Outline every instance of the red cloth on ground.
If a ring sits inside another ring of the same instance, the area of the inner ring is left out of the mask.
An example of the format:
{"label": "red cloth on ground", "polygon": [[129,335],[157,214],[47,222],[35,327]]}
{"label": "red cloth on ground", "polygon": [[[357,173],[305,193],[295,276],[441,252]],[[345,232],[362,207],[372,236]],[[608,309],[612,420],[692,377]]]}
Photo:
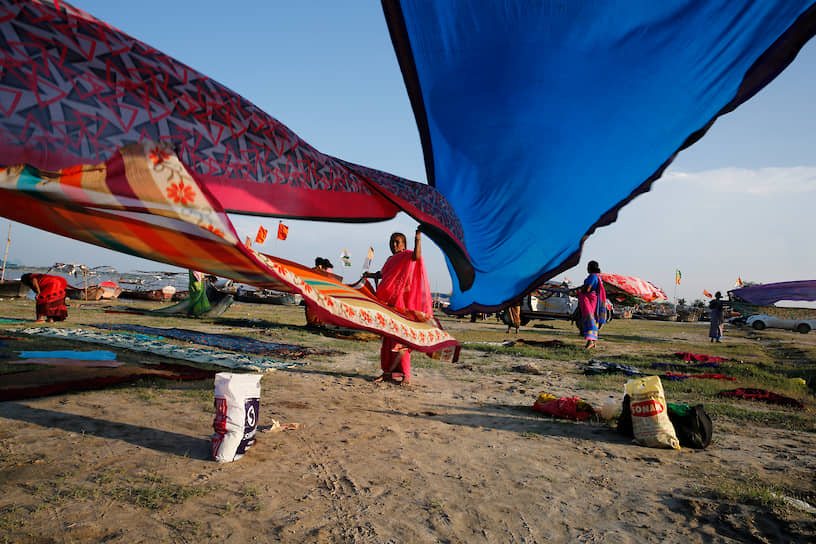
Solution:
{"label": "red cloth on ground", "polygon": [[580,420],[585,420],[594,414],[594,410],[584,401],[578,397],[566,397],[558,399],[551,400],[542,403],[537,401],[534,404],[532,409],[549,415],[571,419]]}
{"label": "red cloth on ground", "polygon": [[798,408],[804,408],[803,404],[797,400],[792,398],[783,396],[763,389],[751,388],[739,388],[729,391],[722,391],[718,395],[749,400],[757,400],[769,403]]}
{"label": "red cloth on ground", "polygon": [[730,359],[717,356],[711,356],[703,354],[695,354],[687,352],[676,352],[675,355],[685,361],[710,362],[726,362],[732,360]]}

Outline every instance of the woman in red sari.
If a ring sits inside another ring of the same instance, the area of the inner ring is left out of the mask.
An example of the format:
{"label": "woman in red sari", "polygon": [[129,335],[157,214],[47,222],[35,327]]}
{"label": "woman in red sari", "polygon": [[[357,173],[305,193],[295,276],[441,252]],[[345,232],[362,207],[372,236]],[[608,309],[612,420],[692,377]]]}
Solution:
{"label": "woman in red sari", "polygon": [[[381,280],[376,291],[377,297],[384,303],[412,318],[424,321],[431,318],[433,314],[433,306],[429,283],[421,254],[421,232],[418,228],[415,235],[415,245],[413,251],[407,249],[407,240],[403,233],[392,233],[389,246],[392,253],[383,266],[382,271],[372,274],[367,273],[363,276]],[[409,349],[389,338],[384,336],[380,353],[382,374],[372,381],[379,382],[385,380],[395,381],[403,385],[409,385],[411,380],[411,355]]]}
{"label": "woman in red sari", "polygon": [[21,277],[21,282],[36,292],[36,322],[45,322],[62,321],[67,318],[67,307],[65,303],[67,282],[63,277],[53,275],[29,273],[25,274]]}

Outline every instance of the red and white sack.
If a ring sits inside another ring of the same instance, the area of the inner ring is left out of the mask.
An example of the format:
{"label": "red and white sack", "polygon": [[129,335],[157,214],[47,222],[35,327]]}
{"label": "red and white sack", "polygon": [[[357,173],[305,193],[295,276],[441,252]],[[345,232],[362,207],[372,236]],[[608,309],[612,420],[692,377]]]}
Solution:
{"label": "red and white sack", "polygon": [[229,462],[239,459],[254,442],[258,421],[260,394],[260,382],[262,375],[256,374],[216,373],[214,381],[215,393],[214,403],[216,412],[213,424],[215,433],[212,438],[212,456],[218,462]]}
{"label": "red and white sack", "polygon": [[679,442],[673,425],[669,419],[664,391],[659,376],[649,376],[628,381],[625,385],[625,391],[630,397],[630,410],[635,441],[644,446],[679,449]]}

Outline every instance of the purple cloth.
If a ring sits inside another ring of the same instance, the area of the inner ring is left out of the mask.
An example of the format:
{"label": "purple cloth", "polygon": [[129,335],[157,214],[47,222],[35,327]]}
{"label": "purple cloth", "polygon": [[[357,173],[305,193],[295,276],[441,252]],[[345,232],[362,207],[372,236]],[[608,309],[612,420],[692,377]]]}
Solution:
{"label": "purple cloth", "polygon": [[784,282],[745,287],[729,291],[729,293],[738,297],[742,300],[750,304],[759,305],[771,305],[776,302],[781,300],[802,301],[816,301],[816,280],[804,280],[798,281]]}

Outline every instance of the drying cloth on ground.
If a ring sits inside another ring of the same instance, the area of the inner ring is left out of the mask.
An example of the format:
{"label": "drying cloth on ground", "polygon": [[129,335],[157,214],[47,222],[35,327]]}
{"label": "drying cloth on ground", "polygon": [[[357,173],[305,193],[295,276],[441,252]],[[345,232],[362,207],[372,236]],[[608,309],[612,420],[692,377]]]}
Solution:
{"label": "drying cloth on ground", "polygon": [[578,420],[584,420],[592,416],[595,412],[591,405],[584,400],[578,397],[567,397],[557,398],[554,396],[543,392],[537,399],[532,408],[534,411],[538,411],[552,416]]}
{"label": "drying cloth on ground", "polygon": [[475,346],[500,346],[504,347],[523,346],[532,346],[553,348],[562,347],[565,345],[563,341],[557,339],[544,341],[527,340],[521,339],[514,340],[496,341],[492,342],[488,341],[466,341],[462,342],[462,345]]}
{"label": "drying cloth on ground", "polygon": [[679,374],[668,372],[664,376],[664,378],[669,380],[676,381],[681,381],[685,379],[693,378],[700,379],[715,379],[736,381],[736,378],[732,377],[725,376],[720,374],[703,374],[693,375]]}
{"label": "drying cloth on ground", "polygon": [[326,355],[332,353],[328,350],[320,350],[303,346],[265,341],[241,336],[226,334],[215,334],[177,328],[161,328],[129,324],[88,324],[92,327],[120,331],[128,331],[171,338],[229,350],[296,358],[308,355]]}
{"label": "drying cloth on ground", "polygon": [[751,388],[738,388],[734,390],[720,392],[719,395],[727,397],[761,401],[773,404],[792,407],[801,409],[805,406],[798,400],[780,395],[763,389]]}
{"label": "drying cloth on ground", "polygon": [[19,331],[26,334],[61,338],[69,340],[93,343],[150,353],[166,357],[236,369],[243,369],[260,371],[293,367],[300,363],[262,358],[227,352],[221,352],[210,349],[196,348],[177,346],[162,342],[133,337],[132,335],[115,333],[100,333],[83,329],[57,328],[27,328]]}
{"label": "drying cloth on ground", "polygon": [[727,362],[732,359],[716,356],[712,356],[704,354],[695,354],[687,352],[676,352],[675,356],[684,360],[685,361],[708,362]]}
{"label": "drying cloth on ground", "polygon": [[552,348],[562,347],[565,345],[563,341],[555,339],[543,341],[529,340],[519,338],[519,339],[503,342],[502,345],[507,346],[528,346]]}
{"label": "drying cloth on ground", "polygon": [[116,359],[116,354],[109,351],[82,351],[60,350],[52,351],[18,351],[20,357],[24,359],[27,358],[47,358],[70,359],[92,360],[103,361],[112,361]]}
{"label": "drying cloth on ground", "polygon": [[77,391],[100,389],[121,383],[132,382],[145,377],[155,377],[179,380],[192,380],[213,379],[217,371],[200,369],[184,365],[168,364],[151,364],[148,368],[130,364],[125,366],[116,368],[61,367],[57,368],[45,368],[13,374],[4,374],[0,389],[0,401],[9,401]]}
{"label": "drying cloth on ground", "polygon": [[609,362],[592,359],[584,365],[584,375],[610,374],[620,372],[631,376],[644,374],[640,370],[633,366],[625,364],[613,362]]}
{"label": "drying cloth on ground", "polygon": [[696,363],[684,364],[679,364],[665,363],[656,362],[652,363],[652,368],[665,367],[682,369],[695,368],[719,368],[719,363],[713,362]]}
{"label": "drying cloth on ground", "polygon": [[69,358],[61,358],[44,357],[40,358],[32,358],[9,361],[4,364],[13,365],[24,365],[29,364],[53,366],[98,367],[104,367],[113,368],[125,365],[124,362],[109,360],[87,359],[88,360]]}

